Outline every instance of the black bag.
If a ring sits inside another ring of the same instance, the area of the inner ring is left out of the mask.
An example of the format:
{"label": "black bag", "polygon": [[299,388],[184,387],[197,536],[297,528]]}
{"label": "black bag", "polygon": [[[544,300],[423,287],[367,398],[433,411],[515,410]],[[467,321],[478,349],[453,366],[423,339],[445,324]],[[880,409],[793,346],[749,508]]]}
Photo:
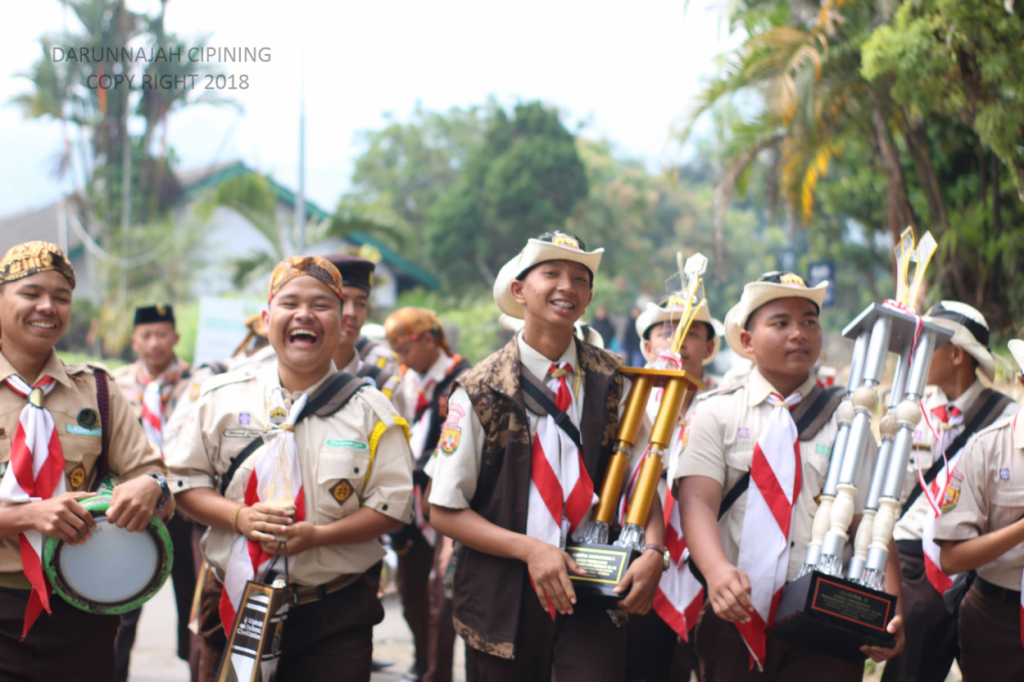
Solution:
{"label": "black bag", "polygon": [[973,583],[977,573],[974,570],[958,573],[951,586],[943,595],[943,601],[947,612],[956,618],[958,617],[961,602]]}

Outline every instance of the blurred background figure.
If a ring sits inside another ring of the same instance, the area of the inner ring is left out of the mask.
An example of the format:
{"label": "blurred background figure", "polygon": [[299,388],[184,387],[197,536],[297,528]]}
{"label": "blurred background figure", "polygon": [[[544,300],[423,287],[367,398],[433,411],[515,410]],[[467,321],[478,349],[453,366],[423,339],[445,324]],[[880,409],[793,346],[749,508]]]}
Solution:
{"label": "blurred background figure", "polygon": [[590,326],[601,335],[604,348],[611,348],[613,340],[616,338],[616,329],[613,323],[608,316],[607,309],[603,306],[599,306],[596,311],[594,318]]}

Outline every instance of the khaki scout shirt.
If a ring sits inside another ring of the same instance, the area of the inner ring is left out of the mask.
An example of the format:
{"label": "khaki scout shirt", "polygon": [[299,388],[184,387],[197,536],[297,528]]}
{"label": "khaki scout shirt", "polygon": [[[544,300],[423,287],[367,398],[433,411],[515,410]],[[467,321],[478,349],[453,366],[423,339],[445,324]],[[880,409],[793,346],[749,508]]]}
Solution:
{"label": "khaki scout shirt", "polygon": [[[88,490],[92,482],[95,463],[102,450],[102,428],[99,422],[99,409],[96,394],[95,371],[106,371],[100,364],[86,363],[65,366],[54,351],[38,377],[22,378],[32,386],[47,375],[55,379],[56,384],[44,401],[44,406],[52,415],[65,460],[65,482],[68,492]],[[109,380],[109,444],[108,461],[109,471],[124,481],[152,473],[166,474],[167,470],[157,449],[149,442],[141,425],[130,409],[125,397],[113,382]],[[26,400],[4,384],[0,384],[0,469],[5,473],[10,459],[12,443]],[[22,570],[18,535],[0,541],[0,572],[16,572]],[[0,382],[18,372],[0,353]],[[96,418],[95,426],[87,427],[80,424],[80,415],[83,422],[92,423],[91,416]]]}
{"label": "khaki scout shirt", "polygon": [[367,363],[382,369],[383,373],[387,378],[380,389],[381,393],[392,402],[399,415],[405,419],[408,410],[404,393],[401,389],[402,376],[399,371],[397,359],[393,352],[384,346],[378,344],[369,351],[366,357],[361,359],[358,352],[353,351],[353,357],[346,366],[340,369],[355,376],[361,376],[360,372]]}
{"label": "khaki scout shirt", "polygon": [[[962,541],[1004,528],[1024,517],[1024,420],[1015,415],[990,426],[971,438],[965,446],[956,469],[942,497],[942,513],[936,521],[935,541]],[[1024,544],[1018,544],[1003,555],[977,569],[978,575],[989,582],[1009,590],[1020,591],[1024,565]]]}
{"label": "khaki scout shirt", "polygon": [[[393,406],[375,389],[368,385],[360,389],[341,410],[328,417],[311,416],[298,423],[294,432],[300,460],[307,521],[325,526],[366,506],[405,524],[411,520],[412,483],[411,462],[404,420],[396,419]],[[261,368],[229,372],[208,380],[168,459],[170,489],[176,493],[196,488],[215,488],[219,476],[226,474],[231,462],[255,437],[277,435],[280,431],[272,430],[268,415],[272,390],[281,386],[276,361]],[[359,544],[340,544],[313,548],[297,555],[291,579],[300,585],[313,586],[329,582],[342,575],[363,573],[386,553],[378,541],[374,539]],[[232,545],[239,535],[228,530],[211,528],[202,541],[203,554],[211,564],[224,571],[228,565]],[[250,456],[235,474],[224,496],[241,504],[250,474],[265,445]],[[328,373],[306,391],[311,394],[336,372],[333,362]],[[284,392],[287,407],[298,396]]]}
{"label": "khaki scout shirt", "polygon": [[[133,412],[141,419],[143,403],[143,397],[139,392],[136,377],[140,367],[148,375],[148,370],[139,361],[121,367],[111,373],[118,386],[126,397]],[[174,412],[176,407],[182,400],[191,386],[190,376],[187,365],[180,363],[187,370],[179,376],[171,393],[164,406],[165,414],[165,420],[169,420]]]}
{"label": "khaki scout shirt", "polygon": [[[676,479],[692,476],[703,476],[718,482],[722,487],[724,496],[750,468],[755,444],[774,408],[765,400],[776,390],[755,368],[743,383],[732,388],[702,396],[689,423],[675,470]],[[796,501],[791,528],[791,548],[786,580],[794,579],[804,561],[807,544],[811,537],[811,524],[818,505],[815,499],[821,492],[829,465],[833,444],[839,427],[835,414],[811,440],[799,442],[801,462],[801,489]],[[720,521],[722,543],[727,559],[735,566],[738,558],[747,497],[744,492]],[[874,440],[869,438],[869,446],[860,467],[855,505],[857,515],[863,511],[877,450]],[[805,397],[815,388],[815,377],[811,374],[797,390]]]}
{"label": "khaki scout shirt", "polygon": [[[204,363],[191,373],[187,382],[187,388],[180,401],[181,409],[177,409],[168,417],[163,430],[164,446],[165,452],[170,452],[191,410],[200,397],[202,388],[205,382],[218,375],[218,370]],[[246,368],[258,368],[277,360],[272,346],[267,346],[250,356],[237,356],[221,362],[227,367],[226,371],[240,370]]]}
{"label": "khaki scout shirt", "polygon": [[[428,403],[432,401],[437,387],[447,376],[446,372],[454,359],[444,351],[439,349],[439,357],[422,376],[410,368],[405,374],[400,385],[403,404],[405,411],[402,416],[409,422],[411,431],[410,441],[413,455],[417,460],[424,455],[425,441],[429,430],[430,410],[425,411],[418,422],[414,421],[416,416],[416,408],[421,394]],[[424,381],[427,385],[423,386]]]}
{"label": "khaki scout shirt", "polygon": [[[936,441],[932,431],[939,432],[941,421],[931,413],[934,409],[951,403],[942,390],[936,386],[928,388],[924,400],[925,412],[931,422],[931,429],[922,417],[913,434],[913,447],[908,465],[907,473],[901,493],[901,502],[905,502],[913,490],[921,485],[918,479],[918,460],[923,474],[929,470],[938,455],[934,450]],[[894,539],[898,541],[922,539],[924,526],[934,515],[925,495],[921,494],[897,523],[894,529]],[[967,413],[984,389],[984,385],[976,379],[952,404],[963,413]],[[1016,413],[1021,407],[1016,403],[1010,402],[995,421],[999,421]],[[959,435],[966,426],[964,422],[954,432]]]}
{"label": "khaki scout shirt", "polygon": [[[460,387],[451,395],[448,404],[449,418],[460,409],[463,415],[459,420],[461,435],[453,454],[445,455],[436,450],[425,470],[432,480],[429,503],[453,509],[467,509],[475,493],[480,469],[481,451],[485,436],[483,427],[465,390]],[[582,413],[584,402],[584,381],[579,366],[575,343],[570,343],[556,363],[568,362],[574,372],[567,377],[575,404]],[[553,362],[525,343],[521,331],[516,335],[521,362],[529,372],[544,380]],[[645,414],[636,444],[633,449],[628,471],[632,471],[636,463],[646,449],[650,433],[650,423]],[[527,409],[531,441],[536,433],[536,424],[541,417]],[[620,417],[628,396],[630,382],[624,378],[622,396],[619,406]],[[578,528],[585,528],[592,509],[587,512]],[[594,481],[595,492],[599,492],[601,481]]]}

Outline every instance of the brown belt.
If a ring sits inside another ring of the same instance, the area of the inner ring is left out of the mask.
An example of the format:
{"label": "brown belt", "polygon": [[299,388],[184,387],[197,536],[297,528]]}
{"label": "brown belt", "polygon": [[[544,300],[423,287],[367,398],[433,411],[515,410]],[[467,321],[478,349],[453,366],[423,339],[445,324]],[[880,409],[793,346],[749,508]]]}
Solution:
{"label": "brown belt", "polygon": [[1004,588],[989,582],[977,575],[974,581],[975,587],[984,595],[990,598],[1005,604],[1020,604],[1021,592]]}
{"label": "brown belt", "polygon": [[344,574],[327,583],[311,587],[293,586],[292,591],[292,604],[297,605],[302,605],[315,602],[324,599],[327,595],[340,590],[354,583],[362,574]]}
{"label": "brown belt", "polygon": [[24,590],[32,590],[32,584],[21,570],[15,572],[0,572],[0,587],[4,588]]}

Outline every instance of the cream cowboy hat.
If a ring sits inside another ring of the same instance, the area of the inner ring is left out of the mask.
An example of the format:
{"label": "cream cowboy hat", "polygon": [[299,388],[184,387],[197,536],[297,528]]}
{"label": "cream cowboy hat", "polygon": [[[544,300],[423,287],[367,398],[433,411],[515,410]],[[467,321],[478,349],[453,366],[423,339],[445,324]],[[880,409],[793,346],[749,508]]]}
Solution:
{"label": "cream cowboy hat", "polygon": [[740,333],[744,328],[753,312],[771,301],[784,298],[803,298],[813,301],[820,311],[829,282],[825,281],[812,288],[807,286],[802,277],[792,272],[773,272],[760,276],[757,281],[746,284],[740,300],[727,314],[725,320],[725,337],[729,346],[737,355],[748,360],[755,361],[753,354],[744,351],[740,338]]}
{"label": "cream cowboy hat", "polygon": [[494,300],[501,312],[513,318],[521,319],[525,316],[522,306],[516,301],[511,292],[511,283],[522,276],[525,272],[534,266],[544,262],[556,260],[565,260],[579,263],[590,270],[592,277],[596,276],[604,249],[600,248],[590,252],[585,251],[582,241],[572,235],[559,232],[552,232],[528,240],[527,244],[520,253],[503,266],[496,277],[493,289]]}
{"label": "cream cowboy hat", "polygon": [[1024,341],[1017,339],[1013,339],[1008,342],[1008,347],[1014,359],[1018,365],[1019,371],[1024,372]]}
{"label": "cream cowboy hat", "polygon": [[966,304],[955,301],[941,301],[926,312],[924,320],[955,332],[950,343],[961,348],[977,361],[979,371],[992,382],[995,377],[995,365],[993,356],[988,348],[990,337],[990,331],[984,316],[976,309]]}
{"label": "cream cowboy hat", "polygon": [[[599,332],[589,325],[578,321],[575,325],[575,334],[580,340],[602,349],[605,348],[603,338]],[[524,320],[512,317],[506,314],[499,315],[499,324],[505,329],[517,333],[525,326]]]}
{"label": "cream cowboy hat", "polygon": [[[649,340],[649,333],[652,327],[667,322],[673,322],[678,321],[684,309],[684,305],[678,305],[675,297],[670,297],[663,306],[649,302],[644,310],[636,319],[636,330],[639,336],[643,339]],[[706,298],[698,308],[694,317],[694,322],[703,322],[711,325],[714,331],[713,350],[703,361],[703,365],[710,364],[717,355],[720,349],[725,330],[723,324],[710,316]]]}

